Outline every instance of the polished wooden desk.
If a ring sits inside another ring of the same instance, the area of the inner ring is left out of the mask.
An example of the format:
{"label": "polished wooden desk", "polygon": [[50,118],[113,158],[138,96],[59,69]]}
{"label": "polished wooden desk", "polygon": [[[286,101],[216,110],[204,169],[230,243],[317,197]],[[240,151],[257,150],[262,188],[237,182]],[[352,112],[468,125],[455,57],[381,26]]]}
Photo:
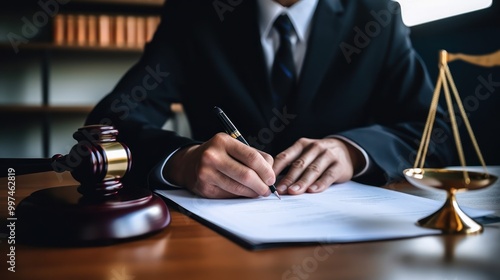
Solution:
{"label": "polished wooden desk", "polygon": [[[292,279],[454,279],[500,279],[498,265],[500,258],[500,223],[487,225],[483,234],[468,236],[442,235],[390,241],[349,244],[319,244],[253,251],[245,250],[236,244],[171,207],[172,223],[164,230],[146,238],[107,246],[71,248],[35,247],[19,244],[15,247],[16,262],[15,273],[8,271],[6,260],[9,248],[6,237],[7,229],[3,225],[1,229],[0,250],[1,254],[0,279],[104,279],[108,280],[141,279]],[[67,173],[62,175],[50,172],[16,177],[16,202],[39,188],[76,184]],[[493,209],[500,215],[500,184],[487,189],[458,196],[459,204]],[[0,209],[2,224],[7,223],[7,180],[1,177]],[[401,191],[439,198],[441,194],[429,193],[405,184],[398,184],[387,187]]]}

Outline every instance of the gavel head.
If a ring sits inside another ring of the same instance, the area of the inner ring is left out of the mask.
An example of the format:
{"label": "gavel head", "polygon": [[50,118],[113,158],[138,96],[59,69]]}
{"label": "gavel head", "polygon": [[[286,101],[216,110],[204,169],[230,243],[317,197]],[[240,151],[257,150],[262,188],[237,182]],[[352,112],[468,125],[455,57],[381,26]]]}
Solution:
{"label": "gavel head", "polygon": [[77,189],[82,195],[90,197],[103,197],[115,194],[123,187],[121,180],[130,169],[132,162],[131,154],[129,148],[124,144],[117,141],[118,131],[113,126],[99,125],[89,125],[81,128],[73,134],[73,138],[78,141],[66,156],[58,155],[54,155],[52,166],[56,172],[70,171],[74,179],[80,182],[81,186]]}

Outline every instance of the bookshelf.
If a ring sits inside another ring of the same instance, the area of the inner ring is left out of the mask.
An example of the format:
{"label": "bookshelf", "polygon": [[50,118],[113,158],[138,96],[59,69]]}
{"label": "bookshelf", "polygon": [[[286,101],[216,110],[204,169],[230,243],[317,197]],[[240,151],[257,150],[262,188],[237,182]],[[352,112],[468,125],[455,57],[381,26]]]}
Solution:
{"label": "bookshelf", "polygon": [[133,5],[137,5],[148,6],[159,7],[164,4],[164,0],[73,0],[73,2],[82,3],[105,4],[126,5],[124,4]]}
{"label": "bookshelf", "polygon": [[[159,13],[164,0],[73,0],[61,5],[64,1],[53,1],[60,6],[51,9],[58,12],[48,16],[49,20],[45,25],[39,26],[36,34],[14,47],[7,34],[11,33],[21,35],[26,21],[34,18],[42,9],[38,1],[22,0],[14,2],[13,8],[0,10],[0,78],[0,157],[49,157],[57,153],[67,153],[67,149],[74,145],[74,141],[71,137],[72,133],[83,124],[86,116],[100,99],[112,89],[123,75],[140,57],[144,45],[148,39],[143,31],[142,40],[132,44],[115,44],[114,30],[109,30],[109,43],[105,45],[86,41],[56,41],[55,35],[60,26],[55,26],[56,22],[67,15],[97,17],[104,15],[111,19],[132,17],[137,18],[159,18]],[[165,126],[175,130],[180,126],[178,118]],[[182,114],[182,106],[176,104],[171,108],[175,113]]]}
{"label": "bookshelf", "polygon": [[151,40],[160,22],[160,16],[156,15],[142,15],[124,14],[102,13],[97,14],[73,12],[61,13],[54,16],[52,32],[52,44],[64,47],[76,46],[94,48],[134,50],[141,50],[146,43]]}

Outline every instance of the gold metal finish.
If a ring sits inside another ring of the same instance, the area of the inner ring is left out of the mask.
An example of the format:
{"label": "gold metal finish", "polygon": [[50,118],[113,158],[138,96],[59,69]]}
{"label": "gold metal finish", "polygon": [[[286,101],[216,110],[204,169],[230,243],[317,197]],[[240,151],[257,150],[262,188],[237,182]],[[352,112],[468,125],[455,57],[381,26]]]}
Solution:
{"label": "gold metal finish", "polygon": [[443,206],[436,212],[418,221],[417,224],[427,228],[439,229],[446,233],[464,233],[466,234],[479,233],[483,231],[483,227],[465,214],[460,208],[456,200],[455,193],[470,190],[478,190],[489,186],[497,180],[496,176],[487,173],[475,172],[467,172],[469,183],[466,182],[463,171],[459,170],[434,169],[428,168],[411,168],[404,170],[404,174],[408,181],[414,185],[426,189],[438,189],[447,191],[447,199]]}
{"label": "gold metal finish", "polygon": [[[496,181],[497,177],[489,174],[468,118],[449,69],[448,62],[459,59],[483,66],[500,65],[500,62],[493,62],[500,59],[500,52],[475,58],[460,54],[450,54],[442,49],[439,54],[439,74],[422,137],[415,161],[414,167],[403,171],[406,178],[411,184],[421,188],[443,190],[447,192],[447,198],[445,204],[435,213],[418,221],[418,225],[428,228],[439,229],[447,233],[461,233],[466,234],[479,233],[483,231],[483,227],[465,214],[458,205],[454,194],[460,191],[475,190],[487,187]],[[441,89],[443,89],[452,127],[455,142],[462,170],[454,170],[423,168],[435,120]],[[452,97],[454,98],[459,111],[484,172],[470,172],[465,168],[466,164],[461,140],[455,115]],[[450,87],[453,94],[450,94]]]}
{"label": "gold metal finish", "polygon": [[241,136],[240,132],[238,130],[234,131],[232,134],[231,132],[231,137],[235,139],[236,139]]}
{"label": "gold metal finish", "polygon": [[128,170],[129,161],[127,152],[120,142],[112,142],[110,143],[101,143],[100,145],[105,152],[107,164],[107,171],[105,179],[109,179],[122,178]]}
{"label": "gold metal finish", "polygon": [[447,62],[451,62],[455,60],[460,60],[465,61],[469,63],[474,64],[479,66],[488,67],[500,66],[500,50],[497,51],[489,54],[481,55],[471,55],[459,53],[454,54],[450,53],[448,55]]}

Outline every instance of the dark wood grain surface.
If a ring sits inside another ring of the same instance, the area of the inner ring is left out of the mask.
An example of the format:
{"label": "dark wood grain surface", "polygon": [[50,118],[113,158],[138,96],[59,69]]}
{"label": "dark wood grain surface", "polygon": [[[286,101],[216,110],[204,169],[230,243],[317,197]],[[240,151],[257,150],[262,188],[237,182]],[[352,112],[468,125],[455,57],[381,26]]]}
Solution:
{"label": "dark wood grain surface", "polygon": [[[89,247],[43,247],[15,244],[15,272],[9,272],[7,263],[10,246],[8,242],[10,233],[6,226],[2,226],[0,244],[0,279],[137,279],[298,279],[478,279],[499,279],[498,267],[500,256],[500,223],[488,224],[482,234],[469,236],[455,235],[432,236],[390,241],[347,244],[318,244],[252,251],[248,251],[182,213],[170,207],[172,222],[165,230],[150,236],[117,244]],[[16,176],[16,203],[34,191],[42,188],[77,184],[68,174],[47,173]],[[500,185],[497,184],[485,190],[459,196],[460,204],[495,210],[500,210]],[[7,223],[7,178],[0,178],[0,209],[2,225]],[[388,188],[442,200],[442,195],[417,189],[407,184],[392,184]]]}

